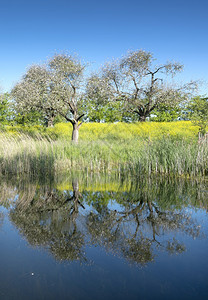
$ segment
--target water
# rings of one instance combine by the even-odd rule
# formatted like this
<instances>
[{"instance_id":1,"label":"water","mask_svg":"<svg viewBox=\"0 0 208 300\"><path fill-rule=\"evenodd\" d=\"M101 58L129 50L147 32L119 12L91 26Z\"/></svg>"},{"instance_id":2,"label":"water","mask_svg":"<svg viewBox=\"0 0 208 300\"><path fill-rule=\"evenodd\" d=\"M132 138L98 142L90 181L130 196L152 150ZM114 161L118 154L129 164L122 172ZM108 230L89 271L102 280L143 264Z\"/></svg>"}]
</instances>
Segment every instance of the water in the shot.
<instances>
[{"instance_id":1,"label":"water","mask_svg":"<svg viewBox=\"0 0 208 300\"><path fill-rule=\"evenodd\" d=\"M136 180L105 177L90 177L77 176L51 182L1 181L0 192L0 299L185 299L207 299L208 287L208 216L207 212L208 204L208 182L176 180L165 178L137 178Z\"/></svg>"}]
</instances>

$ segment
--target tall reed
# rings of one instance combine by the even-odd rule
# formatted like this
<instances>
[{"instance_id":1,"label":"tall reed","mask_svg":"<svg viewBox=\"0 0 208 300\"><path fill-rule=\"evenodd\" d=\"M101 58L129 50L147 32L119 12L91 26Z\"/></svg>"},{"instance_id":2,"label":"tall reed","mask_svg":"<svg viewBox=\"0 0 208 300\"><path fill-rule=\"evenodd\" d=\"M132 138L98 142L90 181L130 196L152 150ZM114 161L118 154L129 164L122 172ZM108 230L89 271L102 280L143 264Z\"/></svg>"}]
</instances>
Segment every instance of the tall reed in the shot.
<instances>
[{"instance_id":1,"label":"tall reed","mask_svg":"<svg viewBox=\"0 0 208 300\"><path fill-rule=\"evenodd\" d=\"M32 176L36 176L51 177L57 174L74 170L80 170L88 173L93 172L101 173L104 172L112 173L113 172L121 174L127 172L131 174L139 174L143 173L148 174L156 173L163 174L174 174L194 176L206 176L208 173L208 146L206 142L199 143L195 140L177 139L170 137L162 137L159 139L148 139L136 138L132 139L127 142L122 142L116 139L89 141L82 141L77 145L72 144L70 140L66 139L53 140L48 137L43 137L37 134L34 138L24 134L20 134L15 136L11 136L5 133L0 135L0 174L21 176L25 174Z\"/></svg>"}]
</instances>

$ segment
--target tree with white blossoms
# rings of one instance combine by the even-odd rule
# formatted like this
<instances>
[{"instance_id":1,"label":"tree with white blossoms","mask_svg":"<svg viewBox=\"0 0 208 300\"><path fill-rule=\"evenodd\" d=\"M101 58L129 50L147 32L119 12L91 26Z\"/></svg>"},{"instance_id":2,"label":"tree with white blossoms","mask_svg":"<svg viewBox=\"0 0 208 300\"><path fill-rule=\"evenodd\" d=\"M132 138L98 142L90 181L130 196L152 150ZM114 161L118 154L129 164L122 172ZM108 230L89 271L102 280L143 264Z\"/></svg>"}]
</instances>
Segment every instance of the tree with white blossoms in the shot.
<instances>
[{"instance_id":1,"label":"tree with white blossoms","mask_svg":"<svg viewBox=\"0 0 208 300\"><path fill-rule=\"evenodd\" d=\"M73 142L78 143L78 139L79 129L82 123L80 120L84 115L83 111L84 91L84 72L86 65L79 60L75 55L63 54L56 54L49 60L47 64L31 66L20 82L18 82L11 92L19 110L25 111L36 110L44 113L48 121L49 126L53 124L54 117L58 115L63 117L72 124L73 128L72 137Z\"/></svg>"},{"instance_id":2,"label":"tree with white blossoms","mask_svg":"<svg viewBox=\"0 0 208 300\"><path fill-rule=\"evenodd\" d=\"M105 64L98 73L92 75L88 80L87 89L89 97L97 99L99 96L107 101L122 101L124 109L128 112L137 114L140 121L145 121L156 108L158 108L161 103L174 106L188 97L190 92L197 88L196 82L191 82L177 87L167 82L168 75L172 77L182 71L183 67L180 63L172 62L157 65L151 53L143 50L137 50L135 51L130 51L119 60L114 60Z\"/></svg>"}]
</instances>

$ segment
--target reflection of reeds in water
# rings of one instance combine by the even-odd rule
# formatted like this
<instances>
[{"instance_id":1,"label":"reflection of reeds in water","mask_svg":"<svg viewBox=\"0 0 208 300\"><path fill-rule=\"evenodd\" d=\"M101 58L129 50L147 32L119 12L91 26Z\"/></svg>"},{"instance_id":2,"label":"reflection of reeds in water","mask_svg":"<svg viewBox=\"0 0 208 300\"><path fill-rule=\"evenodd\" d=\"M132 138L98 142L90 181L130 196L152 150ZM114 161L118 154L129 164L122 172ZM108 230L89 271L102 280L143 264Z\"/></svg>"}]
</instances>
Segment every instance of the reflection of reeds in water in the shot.
<instances>
[{"instance_id":1,"label":"reflection of reeds in water","mask_svg":"<svg viewBox=\"0 0 208 300\"><path fill-rule=\"evenodd\" d=\"M135 177L126 176L121 178L115 175L104 174L87 176L85 173L80 172L57 178L55 181L49 182L30 180L30 178L18 180L11 180L5 181L1 180L0 185L0 205L8 208L14 205L20 209L25 210L29 208L42 211L47 207L52 210L56 210L63 206L67 205L77 199L77 202L81 208L84 201L88 206L95 205L101 205L108 206L113 199L120 204L125 202L127 206L140 201L146 203L154 199L162 209L166 210L172 207L179 209L190 206L207 210L208 208L208 182L203 179L196 178L193 180L176 177L153 176L148 177L143 175Z\"/></svg>"},{"instance_id":2,"label":"reflection of reeds in water","mask_svg":"<svg viewBox=\"0 0 208 300\"><path fill-rule=\"evenodd\" d=\"M70 140L54 140L38 135L34 138L23 134L15 136L11 136L6 134L1 134L0 139L0 174L5 175L24 175L34 177L41 177L53 178L55 174L58 174L64 171L81 170L87 173L94 172L100 173L105 172L109 173L114 172L122 174L127 172L133 174L143 173L150 174L154 173L165 174L187 174L191 176L203 175L207 175L208 171L208 147L207 143L198 143L194 139L193 141L181 139L177 140L173 138L169 137L152 140L139 139L133 139L126 143L122 143L117 140L100 140L88 142L84 141L80 141L79 145L73 145Z\"/></svg>"}]
</instances>

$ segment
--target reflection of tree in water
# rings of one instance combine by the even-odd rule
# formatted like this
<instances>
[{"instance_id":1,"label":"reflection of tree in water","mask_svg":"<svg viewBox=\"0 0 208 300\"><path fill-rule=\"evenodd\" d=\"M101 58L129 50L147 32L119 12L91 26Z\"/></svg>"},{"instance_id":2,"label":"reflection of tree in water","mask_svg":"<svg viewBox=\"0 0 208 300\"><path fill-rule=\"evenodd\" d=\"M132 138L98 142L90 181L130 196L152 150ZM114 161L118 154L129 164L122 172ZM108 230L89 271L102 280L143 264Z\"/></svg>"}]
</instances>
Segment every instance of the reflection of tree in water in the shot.
<instances>
[{"instance_id":1,"label":"reflection of tree in water","mask_svg":"<svg viewBox=\"0 0 208 300\"><path fill-rule=\"evenodd\" d=\"M12 185L2 181L0 184L0 206L2 206L8 209L15 200L17 194L17 190Z\"/></svg>"},{"instance_id":2,"label":"reflection of tree in water","mask_svg":"<svg viewBox=\"0 0 208 300\"><path fill-rule=\"evenodd\" d=\"M91 235L91 242L96 245L103 245L108 249L114 252L121 254L132 262L141 263L146 263L154 259L154 249L155 247L172 252L178 253L185 250L185 246L175 239L163 241L165 240L160 241L160 237L164 235L164 232L168 233L170 230L174 232L175 230L184 231L192 234L195 238L199 233L199 229L194 225L194 231L189 231L189 218L182 213L173 217L168 214L164 214L162 217L159 215L152 215L151 211L149 215L141 212L140 203L137 208L130 211L118 212L120 211L109 211L109 213L99 214L93 213L89 214L87 223L89 232Z\"/></svg>"},{"instance_id":3,"label":"reflection of tree in water","mask_svg":"<svg viewBox=\"0 0 208 300\"><path fill-rule=\"evenodd\" d=\"M106 249L124 257L133 263L145 264L155 259L156 249L173 253L179 253L185 251L185 245L180 241L173 237L177 232L182 232L195 238L200 235L200 229L197 223L183 207L188 207L192 199L189 193L190 186L167 183L147 181L142 181L137 184L134 182L128 191L121 190L116 192L102 191L97 192L87 191L79 192L79 187L77 179L72 181L73 190L61 192L53 188L36 188L32 198L27 199L26 195L19 197L15 207L10 213L10 217L13 223L19 228L21 233L25 236L31 245L40 245L46 247L57 259L85 261L84 246L89 244L104 246ZM83 210L86 206L85 214ZM171 237L167 234L171 233Z\"/></svg>"},{"instance_id":4,"label":"reflection of tree in water","mask_svg":"<svg viewBox=\"0 0 208 300\"><path fill-rule=\"evenodd\" d=\"M175 238L169 238L168 233L182 232L196 239L200 234L200 227L197 223L183 207L184 203L182 203L181 199L176 193L176 186L164 186L158 183L154 184L144 181L139 186L133 185L129 192L110 194L105 195L111 199L116 199L120 206L112 211L107 204L101 207L96 198L96 194L92 193L91 199L91 205L97 209L89 214L87 221L87 227L91 237L91 242L96 245L103 245L108 249L123 256L132 262L143 264L153 260L156 248L171 253L180 253L186 250L185 245ZM100 193L96 193L99 200L101 197ZM180 188L180 197L183 193ZM169 197L175 197L175 200ZM184 191L186 196L186 188Z\"/></svg>"},{"instance_id":5,"label":"reflection of tree in water","mask_svg":"<svg viewBox=\"0 0 208 300\"><path fill-rule=\"evenodd\" d=\"M30 244L36 246L42 245L42 246L47 247L56 258L62 260L85 260L83 251L84 239L83 233L77 228L76 219L78 215L78 208L80 207L84 208L83 204L80 201L81 194L79 193L77 181L73 181L73 193L68 192L62 193L54 189L50 190L45 189L44 194L37 194L27 206L20 200L10 214L10 217L13 223L19 228L21 233L25 236Z\"/></svg>"}]
</instances>

